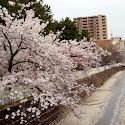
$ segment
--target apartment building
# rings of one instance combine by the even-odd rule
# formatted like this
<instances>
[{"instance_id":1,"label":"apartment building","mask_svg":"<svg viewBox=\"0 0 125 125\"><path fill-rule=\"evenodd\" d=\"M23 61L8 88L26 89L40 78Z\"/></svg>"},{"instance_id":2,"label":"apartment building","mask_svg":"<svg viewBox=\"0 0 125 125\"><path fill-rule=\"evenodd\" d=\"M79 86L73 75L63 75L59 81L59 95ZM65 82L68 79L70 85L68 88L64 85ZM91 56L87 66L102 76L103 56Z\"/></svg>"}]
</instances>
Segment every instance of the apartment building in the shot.
<instances>
[{"instance_id":1,"label":"apartment building","mask_svg":"<svg viewBox=\"0 0 125 125\"><path fill-rule=\"evenodd\" d=\"M98 15L98 16L82 17L74 18L74 20L75 24L79 31L80 32L83 30L85 30L89 32L91 38L95 39L96 40L103 40L107 39L107 23L106 16L104 15Z\"/></svg>"}]
</instances>

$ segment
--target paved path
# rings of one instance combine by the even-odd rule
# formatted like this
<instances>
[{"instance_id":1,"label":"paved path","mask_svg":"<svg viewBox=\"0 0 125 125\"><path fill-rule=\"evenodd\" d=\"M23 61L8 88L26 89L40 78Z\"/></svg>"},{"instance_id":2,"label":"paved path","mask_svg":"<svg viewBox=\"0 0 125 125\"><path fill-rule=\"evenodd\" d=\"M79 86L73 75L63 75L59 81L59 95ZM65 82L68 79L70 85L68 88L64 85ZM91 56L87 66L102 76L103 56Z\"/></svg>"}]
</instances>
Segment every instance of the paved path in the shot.
<instances>
[{"instance_id":1,"label":"paved path","mask_svg":"<svg viewBox=\"0 0 125 125\"><path fill-rule=\"evenodd\" d=\"M100 119L99 119L97 123L94 124L97 125L115 125L116 123L116 119L117 119L120 108L121 103L123 96L124 98L125 92L125 73L123 73L122 76L121 75L117 81L117 85L116 83L112 92L112 95L106 107L105 108L104 113Z\"/></svg>"},{"instance_id":2,"label":"paved path","mask_svg":"<svg viewBox=\"0 0 125 125\"><path fill-rule=\"evenodd\" d=\"M110 79L101 87L87 99L83 105L84 113L83 115L84 119L82 120L80 120L73 115L73 113L71 113L63 120L59 123L59 125L125 125L125 120L121 123L121 114L123 114L125 113L125 108L122 107L125 106L125 72L120 72L116 74ZM125 119L125 115L124 116L122 115L123 118L122 119ZM121 103L124 102L124 104ZM124 108L124 112L123 110Z\"/></svg>"}]
</instances>

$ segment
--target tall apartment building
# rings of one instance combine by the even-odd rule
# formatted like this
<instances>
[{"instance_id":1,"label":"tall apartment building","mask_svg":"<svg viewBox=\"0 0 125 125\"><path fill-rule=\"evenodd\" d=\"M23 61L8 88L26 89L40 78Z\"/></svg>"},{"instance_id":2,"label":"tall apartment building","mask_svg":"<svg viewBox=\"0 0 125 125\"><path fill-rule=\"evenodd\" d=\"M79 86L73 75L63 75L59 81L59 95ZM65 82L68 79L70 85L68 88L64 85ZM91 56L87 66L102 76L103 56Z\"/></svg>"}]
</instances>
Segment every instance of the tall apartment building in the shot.
<instances>
[{"instance_id":1,"label":"tall apartment building","mask_svg":"<svg viewBox=\"0 0 125 125\"><path fill-rule=\"evenodd\" d=\"M107 23L106 16L104 15L98 15L98 16L82 17L74 18L74 20L75 24L79 31L80 32L83 30L85 30L89 32L91 38L93 38L97 40L102 40L107 39Z\"/></svg>"}]
</instances>

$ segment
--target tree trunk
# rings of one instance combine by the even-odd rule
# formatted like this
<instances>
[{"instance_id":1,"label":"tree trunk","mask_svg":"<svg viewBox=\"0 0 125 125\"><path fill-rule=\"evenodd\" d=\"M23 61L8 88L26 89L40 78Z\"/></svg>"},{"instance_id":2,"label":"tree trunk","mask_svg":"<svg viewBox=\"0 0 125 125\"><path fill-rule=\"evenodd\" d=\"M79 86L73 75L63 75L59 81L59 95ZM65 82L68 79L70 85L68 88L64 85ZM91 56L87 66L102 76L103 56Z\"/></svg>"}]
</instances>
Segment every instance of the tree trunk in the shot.
<instances>
[{"instance_id":1,"label":"tree trunk","mask_svg":"<svg viewBox=\"0 0 125 125\"><path fill-rule=\"evenodd\" d=\"M13 58L13 55L10 59L8 66L8 70L11 74L12 70L12 66Z\"/></svg>"}]
</instances>

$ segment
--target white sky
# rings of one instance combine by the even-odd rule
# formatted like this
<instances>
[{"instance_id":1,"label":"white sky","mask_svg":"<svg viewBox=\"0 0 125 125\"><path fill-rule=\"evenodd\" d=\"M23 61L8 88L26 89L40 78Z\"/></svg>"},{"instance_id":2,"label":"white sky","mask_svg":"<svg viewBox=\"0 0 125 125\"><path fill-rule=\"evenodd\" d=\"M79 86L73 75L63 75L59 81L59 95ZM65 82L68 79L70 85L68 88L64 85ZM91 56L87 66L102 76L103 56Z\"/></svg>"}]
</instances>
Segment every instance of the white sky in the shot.
<instances>
[{"instance_id":1,"label":"white sky","mask_svg":"<svg viewBox=\"0 0 125 125\"><path fill-rule=\"evenodd\" d=\"M113 36L120 36L125 38L125 0L44 0L44 3L46 3L51 6L52 12L54 14L54 18L58 20L62 19L60 18L70 17L72 20L74 17L85 16L92 16L94 15L103 14L107 16L108 30L108 31L109 38L112 30Z\"/></svg>"}]
</instances>

